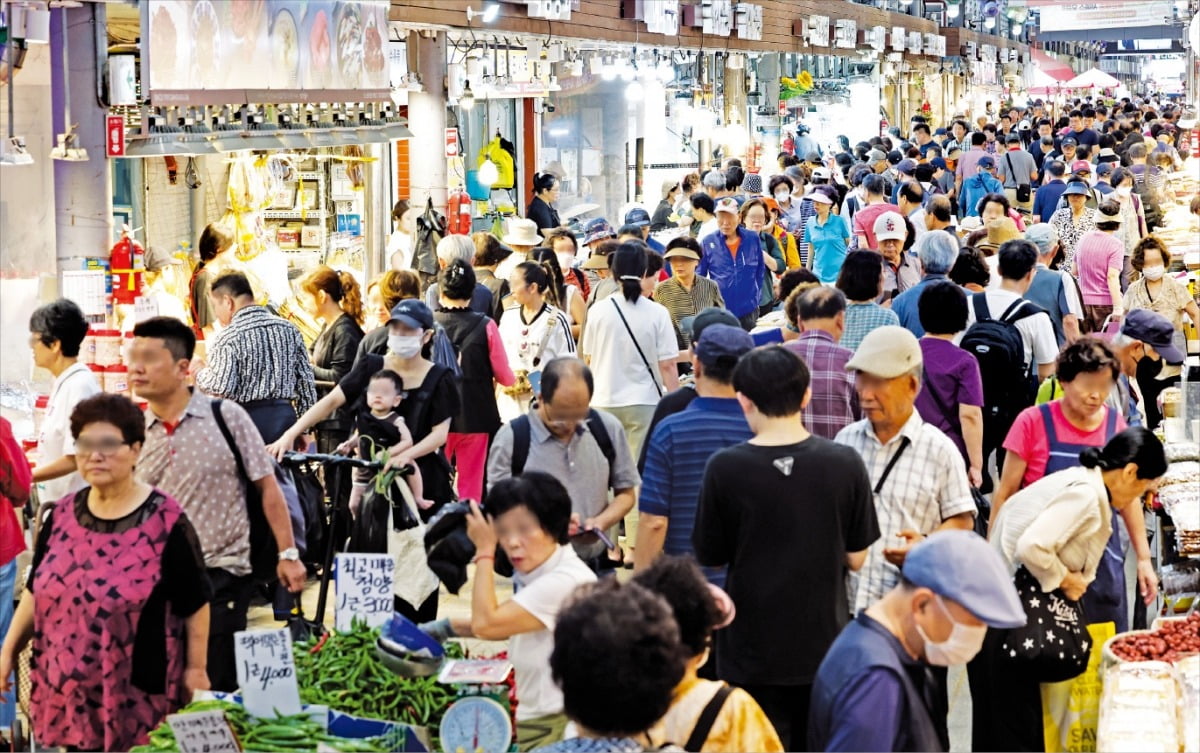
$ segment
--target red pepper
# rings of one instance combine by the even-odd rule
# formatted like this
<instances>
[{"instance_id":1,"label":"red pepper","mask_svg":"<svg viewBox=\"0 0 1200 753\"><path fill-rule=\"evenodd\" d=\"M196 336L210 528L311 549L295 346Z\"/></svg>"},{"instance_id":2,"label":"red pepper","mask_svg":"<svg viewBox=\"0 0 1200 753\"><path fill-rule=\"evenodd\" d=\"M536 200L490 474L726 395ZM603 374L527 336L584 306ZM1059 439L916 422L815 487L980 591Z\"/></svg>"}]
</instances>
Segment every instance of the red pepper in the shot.
<instances>
[{"instance_id":1,"label":"red pepper","mask_svg":"<svg viewBox=\"0 0 1200 753\"><path fill-rule=\"evenodd\" d=\"M321 650L325 644L329 637L330 633L325 633L313 647L310 651L310 654L315 654Z\"/></svg>"}]
</instances>

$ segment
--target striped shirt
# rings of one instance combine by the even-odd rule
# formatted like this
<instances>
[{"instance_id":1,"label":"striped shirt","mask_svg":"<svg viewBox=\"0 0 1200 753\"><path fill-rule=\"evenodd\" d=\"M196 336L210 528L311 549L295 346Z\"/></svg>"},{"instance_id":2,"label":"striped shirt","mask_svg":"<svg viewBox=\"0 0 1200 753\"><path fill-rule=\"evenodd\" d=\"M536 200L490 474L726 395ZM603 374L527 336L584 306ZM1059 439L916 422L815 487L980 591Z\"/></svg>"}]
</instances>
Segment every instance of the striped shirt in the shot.
<instances>
[{"instance_id":1,"label":"striped shirt","mask_svg":"<svg viewBox=\"0 0 1200 753\"><path fill-rule=\"evenodd\" d=\"M849 595L853 615L875 603L899 582L900 570L885 559L884 549L903 545L903 540L897 536L902 530L911 529L925 535L930 534L947 519L976 509L963 460L954 443L938 428L925 422L915 410L900 431L885 444L880 443L868 419L849 425L838 434L835 441L854 449L861 455L874 488L878 483L887 465L902 447L904 437L910 442L890 472L883 487L874 499L881 537L870 547L863 568L849 580Z\"/></svg>"},{"instance_id":2,"label":"striped shirt","mask_svg":"<svg viewBox=\"0 0 1200 753\"><path fill-rule=\"evenodd\" d=\"M838 345L830 334L821 330L805 330L798 339L784 345L803 359L810 372L811 398L802 411L803 424L810 432L827 439L833 439L843 428L857 419L860 413L853 375L844 368L854 352Z\"/></svg>"},{"instance_id":3,"label":"striped shirt","mask_svg":"<svg viewBox=\"0 0 1200 753\"><path fill-rule=\"evenodd\" d=\"M666 307L676 328L681 332L683 340L682 347L687 348L691 343L689 335L683 331L680 320L693 316L708 307L724 308L724 302L717 283L705 277L695 276L691 290L686 290L675 276L658 284L654 292L654 301Z\"/></svg>"},{"instance_id":4,"label":"striped shirt","mask_svg":"<svg viewBox=\"0 0 1200 753\"><path fill-rule=\"evenodd\" d=\"M845 328L840 341L841 346L854 351L869 332L881 326L892 325L900 326L899 318L895 312L872 301L863 303L852 302L847 304L845 320Z\"/></svg>"},{"instance_id":5,"label":"striped shirt","mask_svg":"<svg viewBox=\"0 0 1200 753\"><path fill-rule=\"evenodd\" d=\"M207 366L196 373L195 385L205 393L241 404L257 401L279 399L292 401L299 416L316 402L316 389L308 351L296 326L259 305L250 305L238 310L227 327L217 334L209 346Z\"/></svg>"},{"instance_id":6,"label":"striped shirt","mask_svg":"<svg viewBox=\"0 0 1200 753\"><path fill-rule=\"evenodd\" d=\"M735 398L696 397L684 411L667 417L656 427L647 448L646 458L638 504L640 512L668 518L668 525L663 550L668 555L694 555L692 537L705 468L710 457L720 450L748 441L753 435ZM725 587L726 568L702 568L709 581L720 587Z\"/></svg>"}]
</instances>

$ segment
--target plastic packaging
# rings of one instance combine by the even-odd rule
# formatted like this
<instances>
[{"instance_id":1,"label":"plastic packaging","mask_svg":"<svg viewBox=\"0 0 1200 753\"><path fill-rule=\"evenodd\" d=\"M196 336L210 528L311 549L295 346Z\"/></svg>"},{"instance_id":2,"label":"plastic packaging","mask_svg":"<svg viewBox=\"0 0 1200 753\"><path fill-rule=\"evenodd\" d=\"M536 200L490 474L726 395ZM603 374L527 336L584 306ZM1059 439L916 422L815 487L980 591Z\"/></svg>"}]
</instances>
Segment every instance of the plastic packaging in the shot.
<instances>
[{"instance_id":1,"label":"plastic packaging","mask_svg":"<svg viewBox=\"0 0 1200 753\"><path fill-rule=\"evenodd\" d=\"M118 330L97 330L95 334L95 353L94 364L101 367L115 366L121 363L121 348L123 340Z\"/></svg>"}]
</instances>

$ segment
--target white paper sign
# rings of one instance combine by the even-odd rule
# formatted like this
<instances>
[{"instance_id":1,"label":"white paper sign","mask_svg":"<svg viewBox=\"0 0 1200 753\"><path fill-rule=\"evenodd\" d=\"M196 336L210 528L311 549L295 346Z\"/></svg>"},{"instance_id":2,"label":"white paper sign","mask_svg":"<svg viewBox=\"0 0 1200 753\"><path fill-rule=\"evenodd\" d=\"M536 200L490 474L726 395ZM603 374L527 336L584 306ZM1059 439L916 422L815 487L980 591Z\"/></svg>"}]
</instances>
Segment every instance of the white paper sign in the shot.
<instances>
[{"instance_id":1,"label":"white paper sign","mask_svg":"<svg viewBox=\"0 0 1200 753\"><path fill-rule=\"evenodd\" d=\"M336 629L342 631L351 629L354 618L361 618L370 628L389 622L393 614L393 590L395 570L395 561L389 554L338 554L335 559L335 584L337 600L335 610Z\"/></svg>"},{"instance_id":2,"label":"white paper sign","mask_svg":"<svg viewBox=\"0 0 1200 753\"><path fill-rule=\"evenodd\" d=\"M290 715L300 713L301 709L290 633L287 629L240 631L235 634L235 652L238 679L246 709L251 716L272 718L277 714Z\"/></svg>"},{"instance_id":3,"label":"white paper sign","mask_svg":"<svg viewBox=\"0 0 1200 753\"><path fill-rule=\"evenodd\" d=\"M181 753L239 753L240 749L235 736L222 711L200 712L168 715L167 720Z\"/></svg>"}]
</instances>

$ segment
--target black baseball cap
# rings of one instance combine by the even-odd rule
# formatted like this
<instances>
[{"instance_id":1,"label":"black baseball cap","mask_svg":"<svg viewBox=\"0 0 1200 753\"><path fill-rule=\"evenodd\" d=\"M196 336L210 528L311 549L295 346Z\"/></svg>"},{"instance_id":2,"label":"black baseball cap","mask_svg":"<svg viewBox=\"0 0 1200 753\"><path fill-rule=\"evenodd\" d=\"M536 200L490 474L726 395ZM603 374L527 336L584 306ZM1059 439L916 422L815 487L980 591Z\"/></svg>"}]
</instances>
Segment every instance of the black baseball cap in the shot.
<instances>
[{"instance_id":1,"label":"black baseball cap","mask_svg":"<svg viewBox=\"0 0 1200 753\"><path fill-rule=\"evenodd\" d=\"M740 320L726 309L718 307L708 307L692 317L684 317L680 322L680 329L690 337L693 343L697 342L701 336L705 328L714 324L725 324L740 327Z\"/></svg>"},{"instance_id":2,"label":"black baseball cap","mask_svg":"<svg viewBox=\"0 0 1200 753\"><path fill-rule=\"evenodd\" d=\"M418 299L405 299L396 304L391 310L388 322L398 321L408 326L418 329L425 330L434 328L434 317L428 306Z\"/></svg>"}]
</instances>

